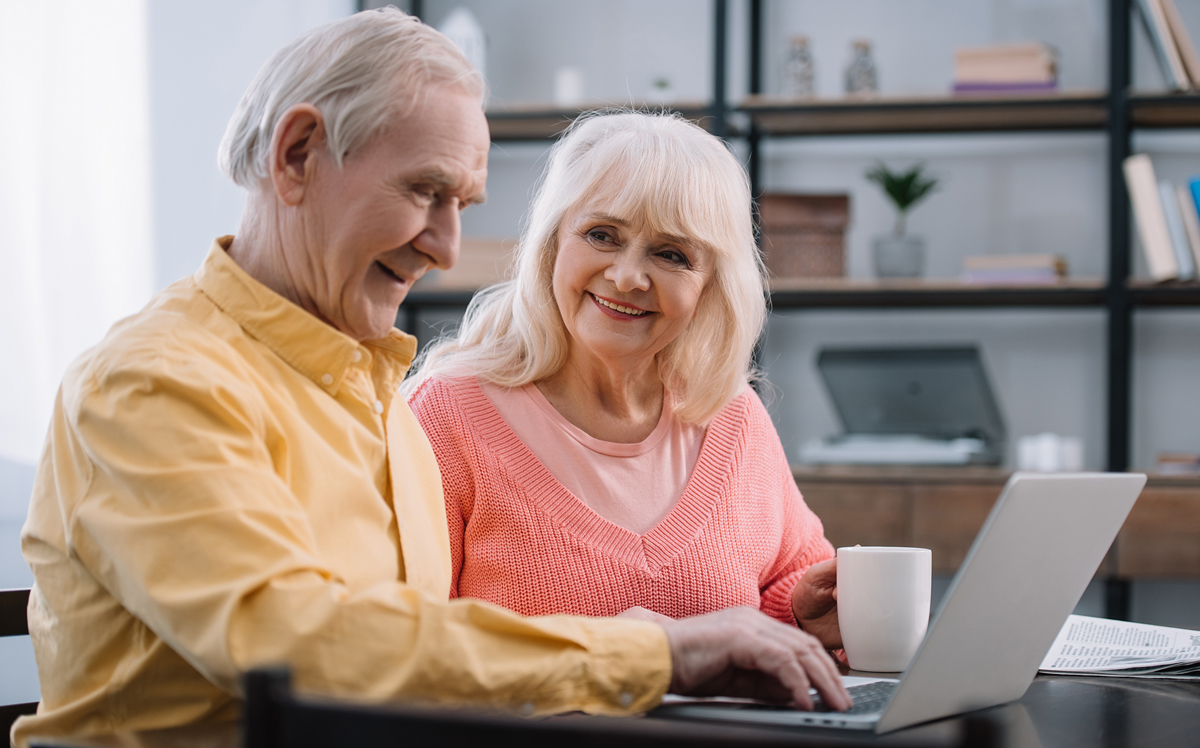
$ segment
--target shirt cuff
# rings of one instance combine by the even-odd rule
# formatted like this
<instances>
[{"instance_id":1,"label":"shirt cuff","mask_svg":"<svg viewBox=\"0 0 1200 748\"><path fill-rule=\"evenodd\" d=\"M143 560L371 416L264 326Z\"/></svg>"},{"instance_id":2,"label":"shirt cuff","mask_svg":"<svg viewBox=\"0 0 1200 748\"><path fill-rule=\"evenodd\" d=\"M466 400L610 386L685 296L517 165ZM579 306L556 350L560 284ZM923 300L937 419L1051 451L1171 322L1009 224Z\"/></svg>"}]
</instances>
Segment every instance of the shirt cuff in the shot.
<instances>
[{"instance_id":1,"label":"shirt cuff","mask_svg":"<svg viewBox=\"0 0 1200 748\"><path fill-rule=\"evenodd\" d=\"M659 705L670 684L672 669L669 647L665 631L657 624L644 621L621 619L598 619L587 624L590 629L591 679L593 692L582 710L590 713L620 715L644 712Z\"/></svg>"}]
</instances>

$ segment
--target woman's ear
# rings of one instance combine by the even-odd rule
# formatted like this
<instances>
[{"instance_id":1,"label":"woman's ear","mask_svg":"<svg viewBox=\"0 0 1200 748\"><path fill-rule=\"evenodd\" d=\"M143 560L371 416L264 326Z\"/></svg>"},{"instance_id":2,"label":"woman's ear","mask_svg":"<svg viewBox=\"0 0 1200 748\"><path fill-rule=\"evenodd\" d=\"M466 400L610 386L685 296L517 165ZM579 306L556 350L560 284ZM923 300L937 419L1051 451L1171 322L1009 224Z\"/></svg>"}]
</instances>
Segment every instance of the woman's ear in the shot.
<instances>
[{"instance_id":1,"label":"woman's ear","mask_svg":"<svg viewBox=\"0 0 1200 748\"><path fill-rule=\"evenodd\" d=\"M313 183L317 166L318 154L326 145L326 133L321 112L310 104L302 103L289 108L279 119L274 130L270 147L269 175L277 196L285 204L293 207L302 201L306 188Z\"/></svg>"}]
</instances>

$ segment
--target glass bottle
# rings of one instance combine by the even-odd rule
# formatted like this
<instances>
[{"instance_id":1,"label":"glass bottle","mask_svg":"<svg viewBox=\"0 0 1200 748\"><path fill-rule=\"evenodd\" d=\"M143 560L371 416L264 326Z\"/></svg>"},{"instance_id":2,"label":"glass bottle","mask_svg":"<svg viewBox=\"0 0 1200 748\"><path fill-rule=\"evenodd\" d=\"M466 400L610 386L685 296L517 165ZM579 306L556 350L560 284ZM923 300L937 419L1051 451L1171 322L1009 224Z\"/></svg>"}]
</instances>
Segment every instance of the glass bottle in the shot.
<instances>
[{"instance_id":1,"label":"glass bottle","mask_svg":"<svg viewBox=\"0 0 1200 748\"><path fill-rule=\"evenodd\" d=\"M853 40L853 54L849 65L846 70L845 83L845 94L855 96L871 95L878 92L876 68L871 55L871 43L864 39Z\"/></svg>"},{"instance_id":2,"label":"glass bottle","mask_svg":"<svg viewBox=\"0 0 1200 748\"><path fill-rule=\"evenodd\" d=\"M804 35L793 35L789 41L788 54L783 73L783 95L795 98L810 98L816 95L814 62L809 47L809 38Z\"/></svg>"}]
</instances>

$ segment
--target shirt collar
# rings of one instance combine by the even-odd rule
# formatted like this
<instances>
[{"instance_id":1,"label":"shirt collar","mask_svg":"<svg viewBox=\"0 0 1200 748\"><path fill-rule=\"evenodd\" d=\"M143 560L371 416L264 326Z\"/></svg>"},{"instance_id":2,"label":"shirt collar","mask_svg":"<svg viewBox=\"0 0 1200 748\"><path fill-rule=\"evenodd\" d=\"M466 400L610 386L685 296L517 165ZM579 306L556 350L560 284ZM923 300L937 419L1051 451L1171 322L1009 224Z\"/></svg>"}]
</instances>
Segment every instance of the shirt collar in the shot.
<instances>
[{"instance_id":1,"label":"shirt collar","mask_svg":"<svg viewBox=\"0 0 1200 748\"><path fill-rule=\"evenodd\" d=\"M255 280L234 262L226 252L233 240L233 236L225 236L215 239L206 258L194 277L201 290L226 314L236 322L251 336L266 346L282 359L331 395L335 395L360 346L356 341ZM362 344L374 353L374 364L382 369L383 376L389 387L398 386L415 356L417 344L415 337L394 329L384 338L366 341Z\"/></svg>"}]
</instances>

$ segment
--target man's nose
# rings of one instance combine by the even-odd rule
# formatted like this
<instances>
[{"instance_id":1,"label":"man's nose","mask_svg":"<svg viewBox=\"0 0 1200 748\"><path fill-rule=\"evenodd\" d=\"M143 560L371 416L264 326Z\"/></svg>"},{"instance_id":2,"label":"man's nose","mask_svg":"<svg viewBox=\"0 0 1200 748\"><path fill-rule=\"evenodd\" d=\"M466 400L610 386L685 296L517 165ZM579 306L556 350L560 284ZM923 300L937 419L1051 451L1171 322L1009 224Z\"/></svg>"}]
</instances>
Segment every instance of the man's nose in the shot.
<instances>
[{"instance_id":1,"label":"man's nose","mask_svg":"<svg viewBox=\"0 0 1200 748\"><path fill-rule=\"evenodd\" d=\"M616 253L612 263L605 272L605 277L621 291L648 290L650 286L650 282L642 252L637 251L633 248L628 248Z\"/></svg>"},{"instance_id":2,"label":"man's nose","mask_svg":"<svg viewBox=\"0 0 1200 748\"><path fill-rule=\"evenodd\" d=\"M443 270L450 269L458 261L461 235L461 223L459 206L456 199L441 202L431 207L427 213L425 229L413 240L413 246L419 251L429 257L436 268Z\"/></svg>"}]
</instances>

